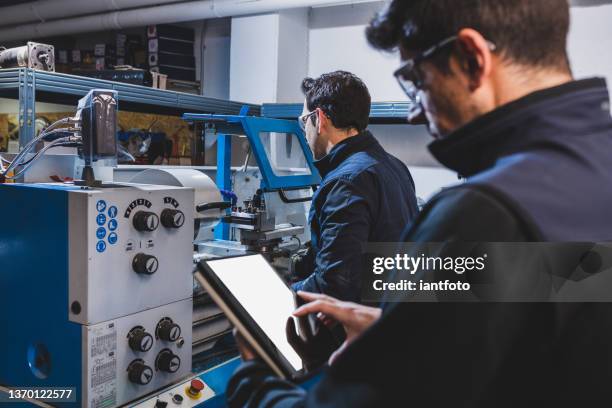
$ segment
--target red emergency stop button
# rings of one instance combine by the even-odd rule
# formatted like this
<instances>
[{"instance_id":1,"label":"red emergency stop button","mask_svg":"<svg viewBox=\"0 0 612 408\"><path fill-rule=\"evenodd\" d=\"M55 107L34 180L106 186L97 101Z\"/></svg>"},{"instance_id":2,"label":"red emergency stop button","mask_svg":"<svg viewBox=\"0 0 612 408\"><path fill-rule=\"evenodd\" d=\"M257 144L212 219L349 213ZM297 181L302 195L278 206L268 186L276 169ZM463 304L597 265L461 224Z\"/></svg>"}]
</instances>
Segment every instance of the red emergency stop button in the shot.
<instances>
[{"instance_id":1,"label":"red emergency stop button","mask_svg":"<svg viewBox=\"0 0 612 408\"><path fill-rule=\"evenodd\" d=\"M203 381L198 378L196 378L191 381L190 386L187 391L188 395L194 398L195 398L199 397L200 393L205 387L205 385Z\"/></svg>"}]
</instances>

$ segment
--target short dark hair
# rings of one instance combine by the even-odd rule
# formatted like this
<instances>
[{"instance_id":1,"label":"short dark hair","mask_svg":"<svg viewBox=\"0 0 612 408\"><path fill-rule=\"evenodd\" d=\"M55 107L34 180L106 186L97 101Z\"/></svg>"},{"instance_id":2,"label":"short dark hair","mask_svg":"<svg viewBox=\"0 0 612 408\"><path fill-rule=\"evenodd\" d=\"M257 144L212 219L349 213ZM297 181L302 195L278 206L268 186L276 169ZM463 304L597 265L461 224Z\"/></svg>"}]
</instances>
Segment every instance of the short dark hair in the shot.
<instances>
[{"instance_id":1,"label":"short dark hair","mask_svg":"<svg viewBox=\"0 0 612 408\"><path fill-rule=\"evenodd\" d=\"M391 51L401 47L404 51L415 52L422 51L440 41L457 33L464 28L471 28L478 31L488 40L494 43L498 52L509 61L528 66L570 70L566 47L570 20L568 0L394 0L374 18L366 30L367 39L375 48ZM451 50L434 59L434 63L447 65Z\"/></svg>"},{"instance_id":2,"label":"short dark hair","mask_svg":"<svg viewBox=\"0 0 612 408\"><path fill-rule=\"evenodd\" d=\"M368 89L362 80L353 74L345 71L337 71L321 75L318 79L306 78L302 81L302 90L305 95L307 108L311 112L319 108L328 116L335 127L339 129L355 128L359 131L365 130L368 124L371 105L371 99Z\"/></svg>"}]
</instances>

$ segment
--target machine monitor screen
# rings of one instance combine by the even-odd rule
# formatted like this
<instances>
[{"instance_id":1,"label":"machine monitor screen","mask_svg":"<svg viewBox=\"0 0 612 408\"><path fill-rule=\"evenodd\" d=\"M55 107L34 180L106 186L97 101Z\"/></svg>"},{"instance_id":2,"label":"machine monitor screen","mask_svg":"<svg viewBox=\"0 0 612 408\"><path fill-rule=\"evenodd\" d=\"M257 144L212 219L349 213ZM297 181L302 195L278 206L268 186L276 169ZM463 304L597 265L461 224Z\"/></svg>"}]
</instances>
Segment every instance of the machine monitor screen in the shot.
<instances>
[{"instance_id":1,"label":"machine monitor screen","mask_svg":"<svg viewBox=\"0 0 612 408\"><path fill-rule=\"evenodd\" d=\"M244 337L265 361L280 375L286 378L295 378L302 370L302 360L288 342L286 336L286 326L287 320L295 309L295 294L284 282L263 256L255 255L225 258L201 262L196 277Z\"/></svg>"}]
</instances>

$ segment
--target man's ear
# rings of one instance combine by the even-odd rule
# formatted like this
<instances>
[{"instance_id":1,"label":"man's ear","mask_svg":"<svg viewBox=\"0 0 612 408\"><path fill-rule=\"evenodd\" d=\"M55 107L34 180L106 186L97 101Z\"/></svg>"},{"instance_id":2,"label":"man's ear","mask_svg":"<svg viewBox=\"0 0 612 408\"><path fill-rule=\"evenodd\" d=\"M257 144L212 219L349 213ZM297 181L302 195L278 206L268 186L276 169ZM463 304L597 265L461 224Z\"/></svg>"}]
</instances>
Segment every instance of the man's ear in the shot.
<instances>
[{"instance_id":1,"label":"man's ear","mask_svg":"<svg viewBox=\"0 0 612 408\"><path fill-rule=\"evenodd\" d=\"M471 90L475 90L481 86L483 80L490 75L492 68L493 60L493 56L490 44L477 30L466 28L459 31L457 41L461 54L460 63L462 69L468 77Z\"/></svg>"},{"instance_id":2,"label":"man's ear","mask_svg":"<svg viewBox=\"0 0 612 408\"><path fill-rule=\"evenodd\" d=\"M329 119L325 114L320 108L317 108L316 121L317 132L320 134L321 133L328 127L329 123L328 124Z\"/></svg>"}]
</instances>

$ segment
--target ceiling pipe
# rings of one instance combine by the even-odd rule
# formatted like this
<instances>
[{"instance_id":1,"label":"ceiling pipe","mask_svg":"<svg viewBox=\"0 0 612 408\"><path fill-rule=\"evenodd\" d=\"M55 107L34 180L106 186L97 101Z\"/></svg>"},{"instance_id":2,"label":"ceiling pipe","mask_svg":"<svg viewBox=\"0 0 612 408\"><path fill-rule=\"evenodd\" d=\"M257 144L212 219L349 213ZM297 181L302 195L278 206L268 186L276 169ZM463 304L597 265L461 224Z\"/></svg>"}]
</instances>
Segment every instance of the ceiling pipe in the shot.
<instances>
[{"instance_id":1,"label":"ceiling pipe","mask_svg":"<svg viewBox=\"0 0 612 408\"><path fill-rule=\"evenodd\" d=\"M356 0L348 2L344 0L198 0L145 8L120 11L52 21L41 23L27 24L6 28L0 28L0 43L17 40L28 40L38 38L74 34L86 32L117 30L133 27L141 27L153 24L164 24L200 20L223 17L230 17L273 12L286 9L344 4L352 4L372 2L374 0Z\"/></svg>"},{"instance_id":2,"label":"ceiling pipe","mask_svg":"<svg viewBox=\"0 0 612 408\"><path fill-rule=\"evenodd\" d=\"M130 9L178 2L183 0L85 0L78 1L71 0L39 0L11 6L0 7L0 26L6 26L27 23L40 22L71 17Z\"/></svg>"}]
</instances>

